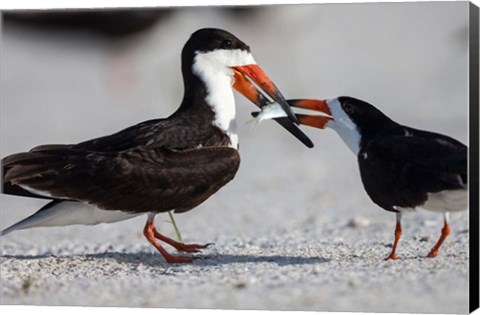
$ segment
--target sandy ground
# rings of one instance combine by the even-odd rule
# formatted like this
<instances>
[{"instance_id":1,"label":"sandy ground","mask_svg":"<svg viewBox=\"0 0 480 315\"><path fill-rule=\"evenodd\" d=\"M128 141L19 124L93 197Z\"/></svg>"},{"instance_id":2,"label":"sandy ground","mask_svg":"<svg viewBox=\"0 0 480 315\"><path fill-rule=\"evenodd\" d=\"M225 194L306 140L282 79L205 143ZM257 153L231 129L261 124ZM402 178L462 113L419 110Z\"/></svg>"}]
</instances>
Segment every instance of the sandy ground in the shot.
<instances>
[{"instance_id":1,"label":"sandy ground","mask_svg":"<svg viewBox=\"0 0 480 315\"><path fill-rule=\"evenodd\" d=\"M469 220L467 211L451 215L452 233L437 259L424 258L439 235L442 222L441 215L423 211L404 216L404 235L398 253L401 259L395 262L382 260L391 249L395 216L380 209L371 202L362 187L355 158L332 131L305 129L317 146L309 151L272 122L266 122L254 128L245 123L254 107L238 97L238 116L242 163L235 180L195 210L176 217L186 242L215 243L189 265L167 265L141 235L145 217L109 225L43 228L13 233L0 239L1 304L71 305L294 310L464 313L468 311ZM182 92L179 53L189 34L200 27L213 26L228 29L250 44L257 60L288 98L351 95L370 101L397 121L419 128L441 132L467 143L467 3L410 4L269 7L253 15L232 16L215 9L185 9L162 21L148 32L128 39L112 41L85 33L51 32L4 25L2 42L1 113L1 156L25 150L42 143L71 143L110 133L143 120L169 115L180 101ZM2 195L0 216L2 229L32 213L43 205L42 201ZM160 230L173 236L173 230L164 213L156 219Z\"/></svg>"}]
</instances>

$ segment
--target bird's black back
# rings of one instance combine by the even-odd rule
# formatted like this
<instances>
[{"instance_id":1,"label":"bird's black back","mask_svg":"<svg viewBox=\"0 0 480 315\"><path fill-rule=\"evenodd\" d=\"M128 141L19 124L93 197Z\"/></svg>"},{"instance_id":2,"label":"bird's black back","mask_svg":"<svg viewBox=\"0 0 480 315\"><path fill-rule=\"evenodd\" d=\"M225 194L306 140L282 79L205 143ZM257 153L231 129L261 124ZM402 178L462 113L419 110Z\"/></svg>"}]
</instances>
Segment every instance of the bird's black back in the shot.
<instances>
[{"instance_id":1,"label":"bird's black back","mask_svg":"<svg viewBox=\"0 0 480 315\"><path fill-rule=\"evenodd\" d=\"M467 147L455 139L436 133L419 130L395 124L391 129L387 128L376 133L376 136L362 137L358 160L362 181L368 194L376 204L389 211L395 211L395 207L408 208L414 208L425 203L429 193L435 193L448 190L465 189L467 185Z\"/></svg>"}]
</instances>

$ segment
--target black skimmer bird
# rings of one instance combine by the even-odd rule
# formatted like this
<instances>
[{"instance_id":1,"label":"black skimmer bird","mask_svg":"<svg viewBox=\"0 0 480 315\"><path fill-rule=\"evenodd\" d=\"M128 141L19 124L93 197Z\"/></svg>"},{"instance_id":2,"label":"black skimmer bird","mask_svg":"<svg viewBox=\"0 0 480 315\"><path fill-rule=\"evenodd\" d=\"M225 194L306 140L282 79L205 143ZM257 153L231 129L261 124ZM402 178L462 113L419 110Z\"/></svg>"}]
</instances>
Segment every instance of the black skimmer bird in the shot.
<instances>
[{"instance_id":1,"label":"black skimmer bird","mask_svg":"<svg viewBox=\"0 0 480 315\"><path fill-rule=\"evenodd\" d=\"M275 101L280 103L289 117L276 120L309 147L313 146L311 142L292 121L296 119L282 95L272 82L256 63L247 45L228 32L216 29L201 29L191 35L182 52L182 69L185 91L183 100L177 111L167 118L146 121L111 135L72 145L42 145L25 152L11 155L3 158L3 193L38 198L44 198L52 200L33 215L3 230L1 236L14 231L33 227L78 224L88 225L120 221L142 214L149 214L143 234L169 263L191 262L192 256L172 256L161 246L157 239L166 243L183 252L196 252L206 245L184 244L173 240L159 233L155 228L154 219L156 214L174 209L178 212L185 212L196 207L234 178L239 166L238 140L235 121L235 104L232 86L252 100L263 99L264 95L256 97L256 90L250 91L250 79Z\"/></svg>"},{"instance_id":2,"label":"black skimmer bird","mask_svg":"<svg viewBox=\"0 0 480 315\"><path fill-rule=\"evenodd\" d=\"M402 233L401 224L402 213L413 210L417 207L432 211L443 213L444 223L440 237L426 257L436 257L442 244L450 233L448 218L449 213L468 209L467 158L467 146L450 137L436 133L416 129L399 124L388 117L379 110L367 102L350 97L341 97L328 100L288 100L290 106L322 112L327 115L296 115L301 124L322 129L326 127L333 129L357 157L361 177L365 190L373 202L384 209L396 213L396 221L395 238L392 250L387 259L397 259L396 250Z\"/></svg>"}]
</instances>

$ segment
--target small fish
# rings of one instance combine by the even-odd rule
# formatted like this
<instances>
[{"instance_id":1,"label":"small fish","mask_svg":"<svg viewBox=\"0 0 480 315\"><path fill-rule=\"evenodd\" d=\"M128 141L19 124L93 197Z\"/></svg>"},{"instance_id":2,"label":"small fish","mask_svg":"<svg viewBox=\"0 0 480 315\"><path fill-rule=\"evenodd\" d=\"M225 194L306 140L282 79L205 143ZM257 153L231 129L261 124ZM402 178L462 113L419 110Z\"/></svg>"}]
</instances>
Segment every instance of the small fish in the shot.
<instances>
[{"instance_id":1,"label":"small fish","mask_svg":"<svg viewBox=\"0 0 480 315\"><path fill-rule=\"evenodd\" d=\"M283 117L287 117L288 115L287 114L278 103L273 103L266 105L261 108L261 111L257 112L252 112L252 116L255 118L248 122L253 122L255 126L256 125L260 123L260 122L264 120L278 118Z\"/></svg>"}]
</instances>

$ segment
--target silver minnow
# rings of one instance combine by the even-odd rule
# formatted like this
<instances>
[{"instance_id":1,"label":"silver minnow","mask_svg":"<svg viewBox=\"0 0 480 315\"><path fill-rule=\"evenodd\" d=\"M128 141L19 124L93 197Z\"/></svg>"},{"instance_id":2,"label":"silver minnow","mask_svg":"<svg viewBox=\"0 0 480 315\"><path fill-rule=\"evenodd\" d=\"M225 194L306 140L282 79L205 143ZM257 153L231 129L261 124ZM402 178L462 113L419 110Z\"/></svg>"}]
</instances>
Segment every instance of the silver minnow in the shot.
<instances>
[{"instance_id":1,"label":"silver minnow","mask_svg":"<svg viewBox=\"0 0 480 315\"><path fill-rule=\"evenodd\" d=\"M248 122L252 122L256 125L262 121L264 120L278 118L283 117L287 117L288 115L287 114L278 103L272 103L262 107L260 112L252 113L254 115L254 119Z\"/></svg>"}]
</instances>

